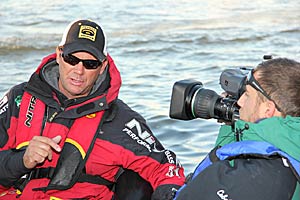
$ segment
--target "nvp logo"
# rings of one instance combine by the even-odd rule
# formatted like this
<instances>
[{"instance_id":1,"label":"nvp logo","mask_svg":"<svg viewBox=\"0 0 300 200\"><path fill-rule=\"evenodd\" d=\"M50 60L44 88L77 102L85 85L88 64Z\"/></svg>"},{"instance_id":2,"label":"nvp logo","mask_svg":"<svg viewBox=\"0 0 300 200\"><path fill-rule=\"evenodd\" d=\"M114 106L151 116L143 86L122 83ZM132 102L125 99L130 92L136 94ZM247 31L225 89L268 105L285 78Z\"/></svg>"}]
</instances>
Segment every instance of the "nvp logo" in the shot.
<instances>
[{"instance_id":1,"label":"nvp logo","mask_svg":"<svg viewBox=\"0 0 300 200\"><path fill-rule=\"evenodd\" d=\"M124 125L126 126L123 130L123 131L139 144L145 147L151 152L151 145L155 143L155 140L153 136L146 130L142 130L142 126L141 126L140 122L135 119L133 119Z\"/></svg>"}]
</instances>

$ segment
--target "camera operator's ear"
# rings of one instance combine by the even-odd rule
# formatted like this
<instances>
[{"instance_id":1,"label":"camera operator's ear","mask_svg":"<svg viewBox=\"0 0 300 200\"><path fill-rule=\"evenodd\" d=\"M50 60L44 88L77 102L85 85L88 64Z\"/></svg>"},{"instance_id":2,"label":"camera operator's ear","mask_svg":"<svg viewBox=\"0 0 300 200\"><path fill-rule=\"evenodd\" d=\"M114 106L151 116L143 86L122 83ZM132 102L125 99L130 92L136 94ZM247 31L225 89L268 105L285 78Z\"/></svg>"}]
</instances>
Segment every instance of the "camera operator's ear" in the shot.
<instances>
[{"instance_id":1,"label":"camera operator's ear","mask_svg":"<svg viewBox=\"0 0 300 200\"><path fill-rule=\"evenodd\" d=\"M266 100L268 101L264 102L266 107L265 110L266 108L265 113L265 117L268 118L275 116L280 116L280 112L277 111L276 107L274 102L270 100Z\"/></svg>"}]
</instances>

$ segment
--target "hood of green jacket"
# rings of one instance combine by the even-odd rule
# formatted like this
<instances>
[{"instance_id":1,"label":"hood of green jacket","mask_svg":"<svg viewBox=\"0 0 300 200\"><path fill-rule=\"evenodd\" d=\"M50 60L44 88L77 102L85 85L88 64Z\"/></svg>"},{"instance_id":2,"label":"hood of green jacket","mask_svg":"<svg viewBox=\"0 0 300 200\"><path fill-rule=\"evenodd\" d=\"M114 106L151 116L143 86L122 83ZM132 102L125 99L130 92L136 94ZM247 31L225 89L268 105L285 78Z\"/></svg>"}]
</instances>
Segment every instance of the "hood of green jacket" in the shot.
<instances>
[{"instance_id":1,"label":"hood of green jacket","mask_svg":"<svg viewBox=\"0 0 300 200\"><path fill-rule=\"evenodd\" d=\"M256 123L252 123L239 120L235 123L235 130L241 130L245 128L245 124L249 125L248 129L243 130L240 139L242 141L249 140L262 141L266 141L285 152L300 162L300 117L294 117L288 116L284 118L280 117L275 117L263 119ZM230 126L225 125L221 127L216 143L216 145L224 145L236 141L235 137L235 133Z\"/></svg>"}]
</instances>

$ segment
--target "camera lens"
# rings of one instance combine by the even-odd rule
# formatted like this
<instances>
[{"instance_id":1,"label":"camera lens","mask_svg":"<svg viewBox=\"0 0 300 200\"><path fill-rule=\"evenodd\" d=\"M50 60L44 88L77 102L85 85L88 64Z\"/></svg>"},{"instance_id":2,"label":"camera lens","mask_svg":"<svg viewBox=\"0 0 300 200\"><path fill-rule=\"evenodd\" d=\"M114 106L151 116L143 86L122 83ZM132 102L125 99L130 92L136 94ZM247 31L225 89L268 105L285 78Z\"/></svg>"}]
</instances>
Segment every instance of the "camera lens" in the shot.
<instances>
[{"instance_id":1,"label":"camera lens","mask_svg":"<svg viewBox=\"0 0 300 200\"><path fill-rule=\"evenodd\" d=\"M238 112L239 108L235 99L225 98L222 97L218 95L215 91L207 89L201 88L199 88L194 94L193 98L191 102L191 111L194 118L199 118L208 119L212 118L219 119L226 121L231 121L237 118L238 118Z\"/></svg>"},{"instance_id":2,"label":"camera lens","mask_svg":"<svg viewBox=\"0 0 300 200\"><path fill-rule=\"evenodd\" d=\"M224 98L217 94L215 91L203 88L203 84L201 82L189 79L179 81L174 84L172 94L169 114L171 118L185 120L191 120L197 118L209 119L211 118L220 119L224 121L232 122L239 117L238 111L239 109L237 102L234 98Z\"/></svg>"},{"instance_id":3,"label":"camera lens","mask_svg":"<svg viewBox=\"0 0 300 200\"><path fill-rule=\"evenodd\" d=\"M219 96L215 91L207 89L201 88L199 88L194 94L193 98L191 102L191 106L190 106L192 114L194 117L195 118L200 118L209 119L214 117L214 109L216 101L219 99Z\"/></svg>"}]
</instances>

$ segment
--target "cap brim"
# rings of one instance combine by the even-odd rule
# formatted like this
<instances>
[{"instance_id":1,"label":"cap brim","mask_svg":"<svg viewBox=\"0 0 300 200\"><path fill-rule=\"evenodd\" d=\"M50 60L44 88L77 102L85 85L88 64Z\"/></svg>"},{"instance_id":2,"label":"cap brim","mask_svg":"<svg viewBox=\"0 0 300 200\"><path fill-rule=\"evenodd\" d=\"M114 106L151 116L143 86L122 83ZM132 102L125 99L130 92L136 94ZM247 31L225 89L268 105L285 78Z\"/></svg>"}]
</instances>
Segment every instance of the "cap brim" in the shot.
<instances>
[{"instance_id":1,"label":"cap brim","mask_svg":"<svg viewBox=\"0 0 300 200\"><path fill-rule=\"evenodd\" d=\"M70 54L78 52L86 52L91 54L95 57L100 61L104 60L107 57L98 51L100 50L98 49L97 49L92 46L85 43L82 43L77 42L73 43L66 44L63 46L63 50L65 54Z\"/></svg>"}]
</instances>

